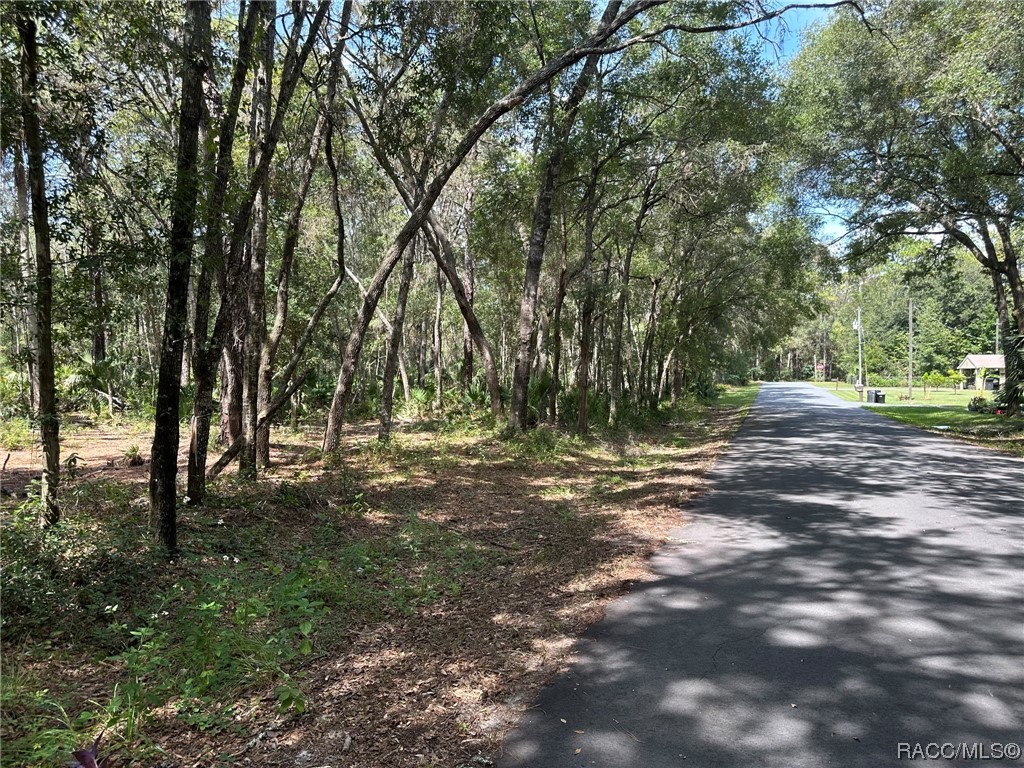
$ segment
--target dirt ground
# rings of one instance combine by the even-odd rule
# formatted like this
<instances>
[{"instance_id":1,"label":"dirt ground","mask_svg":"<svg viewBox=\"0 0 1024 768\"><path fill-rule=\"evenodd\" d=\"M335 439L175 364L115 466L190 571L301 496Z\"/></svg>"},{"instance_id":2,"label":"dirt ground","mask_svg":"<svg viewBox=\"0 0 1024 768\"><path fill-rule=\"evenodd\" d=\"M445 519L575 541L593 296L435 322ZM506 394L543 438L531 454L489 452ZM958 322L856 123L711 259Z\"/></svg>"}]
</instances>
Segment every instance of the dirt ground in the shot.
<instances>
[{"instance_id":1,"label":"dirt ground","mask_svg":"<svg viewBox=\"0 0 1024 768\"><path fill-rule=\"evenodd\" d=\"M238 707L238 730L211 735L181 727L170 718L152 737L165 753L164 768L230 764L260 766L354 766L483 766L500 752L501 739L546 680L569 663L575 636L602 616L606 603L648 575L645 562L684 518L686 503L701 491L707 471L745 414L745 409L711 409L698 421L658 427L646 435L627 435L546 456L521 458L490 433L447 439L409 424L399 438L401 451L373 454L366 449L374 431L369 423L349 429L344 449L368 507L383 512L354 525L391 525L408 510L502 557L498 566L466 573L458 596L446 595L405 617L359 627L340 654L313 655L302 663L309 708L301 715L280 715L270 691L257 691ZM62 456L77 455L76 479L107 477L145 490L148 465L130 466L126 459L135 445L146 458L151 435L127 429L82 425L66 430ZM261 483L278 483L330 474L312 454L318 434L274 435L272 467ZM11 451L3 486L19 494L36 472L40 457L31 450ZM223 511L227 525L251 513L241 508ZM301 514L287 524L300 528L314 524Z\"/></svg>"}]
</instances>

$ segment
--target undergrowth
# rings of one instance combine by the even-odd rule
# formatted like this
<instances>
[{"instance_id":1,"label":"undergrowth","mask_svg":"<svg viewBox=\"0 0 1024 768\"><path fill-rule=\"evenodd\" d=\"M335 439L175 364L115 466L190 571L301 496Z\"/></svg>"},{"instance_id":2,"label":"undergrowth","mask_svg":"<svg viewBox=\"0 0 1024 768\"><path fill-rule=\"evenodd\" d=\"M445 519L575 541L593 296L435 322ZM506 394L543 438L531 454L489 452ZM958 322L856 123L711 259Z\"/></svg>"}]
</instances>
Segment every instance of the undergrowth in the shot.
<instances>
[{"instance_id":1,"label":"undergrowth","mask_svg":"<svg viewBox=\"0 0 1024 768\"><path fill-rule=\"evenodd\" d=\"M601 460L605 471L570 477L537 493L536 500L550 507L551 531L525 539L535 551L530 562L562 562L567 541L588 541L602 520L578 512L574 498L585 504L623 492L636 477L628 473L664 464L663 451L701 443L706 408L692 399L649 416L625 418L617 431L595 426L588 440L546 425L515 435L503 435L491 417L457 409L432 420L425 440L419 424L398 432L388 444L367 440L353 453L303 458L288 481L243 484L228 476L217 481L201 510L183 509L179 518L185 550L171 563L150 543L146 503L137 486L107 481L79 481L62 490L62 524L45 531L36 526L36 498L4 514L2 621L4 656L0 728L6 764L37 768L65 764L70 750L88 745L101 732L108 748L144 761L157 750L152 733L193 732L213 737L241 734L261 699L272 702L286 719L307 710L305 661L340 653L366 626L412 616L439 600L459 597L468 581L499 564L516 545L476 544L461 533L420 516L408 493L393 508L379 509L363 490L365 471L393 483L434 482L451 469L476 461L523 464Z\"/></svg>"},{"instance_id":2,"label":"undergrowth","mask_svg":"<svg viewBox=\"0 0 1024 768\"><path fill-rule=\"evenodd\" d=\"M459 595L461 575L485 565L488 556L453 532L406 514L372 532L359 529L368 513L376 515L347 477L318 486L289 484L236 491L226 482L201 516L183 516L190 547L170 564L149 545L144 510L124 487L105 483L77 486L67 500L65 520L52 530L37 528L34 498L6 515L3 555L2 620L5 654L2 678L2 734L5 764L30 767L64 765L70 749L83 747L104 731L105 742L140 757L152 750L145 733L157 714L170 711L181 727L209 733L241 728L238 703L247 692L262 690L273 695L282 714L301 714L307 707L300 662L306 657L339 648L353 628L394 615L407 615L445 595ZM76 690L70 670L81 664L100 662L110 669L108 690L92 692ZM305 516L304 525L294 526L295 516ZM66 671L54 679L53 669Z\"/></svg>"}]
</instances>

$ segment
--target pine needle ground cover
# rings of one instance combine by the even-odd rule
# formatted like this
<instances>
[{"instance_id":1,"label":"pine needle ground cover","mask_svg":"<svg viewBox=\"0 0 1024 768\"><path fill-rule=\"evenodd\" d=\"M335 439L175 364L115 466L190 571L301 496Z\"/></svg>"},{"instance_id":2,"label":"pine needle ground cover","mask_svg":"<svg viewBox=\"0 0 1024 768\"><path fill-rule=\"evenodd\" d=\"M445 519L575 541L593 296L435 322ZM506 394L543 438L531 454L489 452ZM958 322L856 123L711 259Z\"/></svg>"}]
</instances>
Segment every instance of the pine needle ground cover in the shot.
<instances>
[{"instance_id":1,"label":"pine needle ground cover","mask_svg":"<svg viewBox=\"0 0 1024 768\"><path fill-rule=\"evenodd\" d=\"M45 533L34 526L32 500L3 499L3 762L21 766L66 766L70 754L103 733L100 753L112 752L123 766L238 765L455 766L494 752L501 737L546 679L565 665L574 637L601 616L605 603L645 576L645 561L684 517L686 503L701 491L704 475L751 405L756 387L729 390L712 407L689 403L656 423L583 441L544 427L509 441L481 422L459 418L408 425L385 447L373 439L373 425L351 429L341 456L326 462L318 455L314 433L275 433L274 469L255 487L222 480L202 510L183 509L182 555L170 564L148 542L144 479L121 461L138 437L96 428L95 442L113 455L109 469L80 476L63 490L66 520ZM87 428L74 436L93 461L101 461ZM32 465L31 451L13 451L9 470Z\"/></svg>"}]
</instances>

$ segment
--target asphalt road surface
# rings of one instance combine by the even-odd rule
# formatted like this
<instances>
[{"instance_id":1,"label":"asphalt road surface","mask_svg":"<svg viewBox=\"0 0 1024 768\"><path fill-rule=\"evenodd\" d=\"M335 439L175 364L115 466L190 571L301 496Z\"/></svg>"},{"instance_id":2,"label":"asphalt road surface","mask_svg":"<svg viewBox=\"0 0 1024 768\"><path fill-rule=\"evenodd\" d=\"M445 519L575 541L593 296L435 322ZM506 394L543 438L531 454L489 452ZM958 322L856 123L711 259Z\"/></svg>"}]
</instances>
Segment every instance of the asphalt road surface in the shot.
<instances>
[{"instance_id":1,"label":"asphalt road surface","mask_svg":"<svg viewBox=\"0 0 1024 768\"><path fill-rule=\"evenodd\" d=\"M732 768L877 768L915 763L945 766L1024 765L1024 759L977 760L1024 744L1024 462L899 425L808 384L764 385L748 419L711 475L711 487L669 544L653 560L654 577L611 605L606 616L579 640L571 669L548 686L505 742L498 768L725 766ZM947 756L960 749L958 759L922 760L922 755Z\"/></svg>"}]
</instances>

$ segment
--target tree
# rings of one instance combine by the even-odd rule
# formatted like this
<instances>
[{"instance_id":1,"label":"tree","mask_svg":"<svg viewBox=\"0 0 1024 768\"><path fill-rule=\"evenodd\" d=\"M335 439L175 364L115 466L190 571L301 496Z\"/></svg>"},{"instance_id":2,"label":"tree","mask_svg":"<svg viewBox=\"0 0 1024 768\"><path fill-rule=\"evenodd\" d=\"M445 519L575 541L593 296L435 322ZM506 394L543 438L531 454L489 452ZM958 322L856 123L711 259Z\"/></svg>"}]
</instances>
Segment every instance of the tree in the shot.
<instances>
[{"instance_id":1,"label":"tree","mask_svg":"<svg viewBox=\"0 0 1024 768\"><path fill-rule=\"evenodd\" d=\"M177 551L176 486L179 428L180 379L187 323L188 284L191 266L197 198L199 191L198 139L202 111L203 79L209 65L206 55L210 30L210 4L204 0L199 0L186 5L181 101L175 183L172 202L167 295L157 390L154 438L152 447L149 485L151 520L157 528L160 541L171 555Z\"/></svg>"},{"instance_id":2,"label":"tree","mask_svg":"<svg viewBox=\"0 0 1024 768\"><path fill-rule=\"evenodd\" d=\"M941 2L928 4L887 4L871 17L869 31L850 14L837 14L795 61L788 92L800 130L811 189L830 207L845 210L850 230L857 236L853 251L857 257L884 253L885 246L907 234L938 236L965 247L993 276L993 290L1000 305L1004 279L1013 303L1010 309L1017 331L1024 331L1024 291L1018 262L1024 201L1024 169L1018 144L1024 122L1015 106L1024 100L1024 84L1016 52L1023 18L1020 5L1009 3L983 5Z\"/></svg>"},{"instance_id":3,"label":"tree","mask_svg":"<svg viewBox=\"0 0 1024 768\"><path fill-rule=\"evenodd\" d=\"M18 10L16 21L21 47L20 65L21 109L24 139L28 157L27 181L31 196L32 222L35 234L35 254L34 339L38 385L36 416L39 422L44 458L41 489L42 520L43 525L54 525L61 519L57 498L60 473L59 418L54 377L54 356L52 334L53 277L43 141L39 117L39 62L36 20L29 13Z\"/></svg>"}]
</instances>

